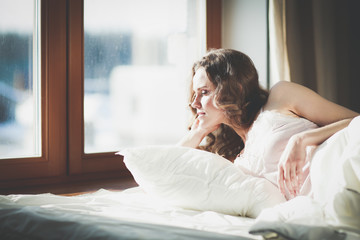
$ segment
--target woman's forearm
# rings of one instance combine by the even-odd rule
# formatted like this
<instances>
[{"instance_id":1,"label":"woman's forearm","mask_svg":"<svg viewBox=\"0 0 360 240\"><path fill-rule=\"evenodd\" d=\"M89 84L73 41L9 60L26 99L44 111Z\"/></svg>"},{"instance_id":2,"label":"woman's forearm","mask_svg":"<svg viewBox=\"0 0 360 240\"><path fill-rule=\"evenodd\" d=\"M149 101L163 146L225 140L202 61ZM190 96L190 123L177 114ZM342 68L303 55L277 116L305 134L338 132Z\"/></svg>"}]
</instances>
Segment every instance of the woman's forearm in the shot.
<instances>
[{"instance_id":1,"label":"woman's forearm","mask_svg":"<svg viewBox=\"0 0 360 240\"><path fill-rule=\"evenodd\" d=\"M301 139L301 143L305 146L317 146L324 142L325 141L334 134L348 126L352 119L351 117L350 119L346 119L323 126L316 129L314 129L300 133L298 137Z\"/></svg>"},{"instance_id":2,"label":"woman's forearm","mask_svg":"<svg viewBox=\"0 0 360 240\"><path fill-rule=\"evenodd\" d=\"M283 194L285 194L285 184L289 191L292 195L296 195L303 183L303 168L307 160L307 151L307 147L312 146L316 147L325 141L332 136L332 135L348 126L352 119L353 118L349 118L332 123L318 128L302 132L291 137L280 159L278 169L278 184L280 189Z\"/></svg>"}]
</instances>

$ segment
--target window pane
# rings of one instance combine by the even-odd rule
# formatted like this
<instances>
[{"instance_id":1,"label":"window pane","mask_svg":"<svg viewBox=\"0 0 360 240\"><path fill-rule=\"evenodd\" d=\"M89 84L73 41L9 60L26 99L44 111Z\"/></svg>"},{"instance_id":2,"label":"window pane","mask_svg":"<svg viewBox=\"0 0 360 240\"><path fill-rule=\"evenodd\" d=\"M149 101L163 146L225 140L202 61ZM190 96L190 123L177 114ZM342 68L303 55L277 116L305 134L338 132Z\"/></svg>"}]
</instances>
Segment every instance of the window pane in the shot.
<instances>
[{"instance_id":1,"label":"window pane","mask_svg":"<svg viewBox=\"0 0 360 240\"><path fill-rule=\"evenodd\" d=\"M188 121L187 98L187 90L191 67L194 60L198 59L205 51L205 1L189 0L85 0L84 14L85 36L85 86L84 103L85 153L97 152L116 151L124 147L157 144L174 144L182 137L186 130Z\"/></svg>"},{"instance_id":2,"label":"window pane","mask_svg":"<svg viewBox=\"0 0 360 240\"><path fill-rule=\"evenodd\" d=\"M41 155L40 108L40 77L39 73L40 61L40 14L39 0L0 0L0 107L0 158L9 158L32 157Z\"/></svg>"}]
</instances>

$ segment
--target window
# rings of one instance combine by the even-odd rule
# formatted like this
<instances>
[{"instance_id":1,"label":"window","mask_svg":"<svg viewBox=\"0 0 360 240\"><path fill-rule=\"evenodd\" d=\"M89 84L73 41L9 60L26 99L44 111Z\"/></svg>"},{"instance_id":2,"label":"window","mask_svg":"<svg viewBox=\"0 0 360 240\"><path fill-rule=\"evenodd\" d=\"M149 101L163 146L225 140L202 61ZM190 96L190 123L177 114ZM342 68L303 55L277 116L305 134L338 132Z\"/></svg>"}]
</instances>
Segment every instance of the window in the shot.
<instances>
[{"instance_id":1,"label":"window","mask_svg":"<svg viewBox=\"0 0 360 240\"><path fill-rule=\"evenodd\" d=\"M0 158L29 157L37 157L41 155L41 108L40 101L41 91L40 60L40 19L40 2L37 0L32 1L24 0L17 0L13 1L2 1L0 11Z\"/></svg>"},{"instance_id":2,"label":"window","mask_svg":"<svg viewBox=\"0 0 360 240\"><path fill-rule=\"evenodd\" d=\"M20 185L67 181L74 179L104 176L120 176L127 172L119 156L113 154L122 147L140 144L174 143L186 128L186 87L185 82L189 75L191 63L205 51L205 35L214 34L207 40L207 47L219 47L219 24L215 25L203 22L211 9L212 20L221 18L214 13L220 13L219 0L203 1L177 1L158 0L156 4L148 4L156 1L73 0L69 1L23 0L26 4L30 2L33 16L33 23L27 31L27 45L25 69L30 77L25 78L26 94L31 92L29 101L33 103L32 120L32 132L36 132L32 139L24 141L30 144L32 152L21 153L23 148L20 142L13 145L13 154L6 156L0 150L0 189ZM153 8L146 17L160 16L166 20L162 21L155 19L128 24L133 15L123 16L107 7L116 3L132 8L129 4L147 4L147 10ZM101 13L110 18L115 14L116 20L111 20L113 26L93 15ZM136 121L149 131L137 133L135 128L129 128ZM5 1L15 5L18 9L22 5L17 1ZM2 61L9 63L9 58L0 55ZM152 95L161 95L161 100L155 100ZM183 111L180 115L170 113L171 107L177 113ZM164 124L153 116L162 116ZM24 132L18 133L14 132L10 135L22 136ZM3 23L1 19L0 31L4 32ZM8 120L0 122L0 127L4 126ZM138 8L134 8L127 10L133 12ZM9 108L8 99L4 105ZM145 29L141 28L145 24L149 24ZM180 124L184 127L171 127ZM2 1L1 12L5 6ZM19 108L16 103L12 109ZM168 6L167 10L159 6ZM97 20L95 26L92 18ZM147 106L156 107L150 110ZM5 88L1 88L1 95ZM21 19L27 14L22 14ZM110 122L115 118L115 123Z\"/></svg>"},{"instance_id":3,"label":"window","mask_svg":"<svg viewBox=\"0 0 360 240\"><path fill-rule=\"evenodd\" d=\"M23 186L31 183L30 179L36 179L67 175L67 140L66 89L67 72L66 43L66 1L55 1L37 0L21 2L17 1L1 1L1 9L14 17L13 22L22 20L29 21L28 34L32 40L28 40L28 50L22 64L28 66L21 68L28 72L28 77L24 78L27 83L27 95L31 91L32 95L28 96L30 107L25 105L21 114L27 113L24 118L33 123L31 132L36 133L25 143L30 143L31 152L23 153L22 143L13 146L13 153L6 158L0 155L0 188L16 186ZM18 132L14 131L10 135L21 139L25 139L25 131ZM4 57L3 61L7 64L12 63L10 58ZM32 115L28 115L27 111L32 108ZM24 11L18 11L24 7ZM20 108L20 104L14 108ZM33 185L38 181L34 180Z\"/></svg>"},{"instance_id":4,"label":"window","mask_svg":"<svg viewBox=\"0 0 360 240\"><path fill-rule=\"evenodd\" d=\"M168 127L162 131L161 120L156 121L154 116L165 116L164 124L170 118L174 125L178 124L177 119L184 119L183 114L174 119L168 105L161 105L173 101L186 91L181 85L185 84L186 76L181 72L185 69L189 75L191 63L186 67L186 62L199 56L205 51L205 44L195 43L201 41L197 35L204 36L206 23L197 19L200 15L205 19L205 1L150 1L122 1L109 1L109 3L122 3L124 9L122 13L119 7L114 7L117 11L111 10L101 5L108 2L95 0L83 1L69 1L70 10L69 15L69 61L73 63L68 66L69 118L69 138L68 142L69 158L69 174L77 174L98 171L114 170L118 172L122 169L126 171L122 161L113 153L123 147L140 144L163 143L169 140L173 144L180 133ZM195 11L195 14L188 14L180 19L180 24L176 18L180 17L174 13L174 6L180 3L184 4L177 11L183 9L181 13ZM155 100L154 95L170 96L177 95L175 99L166 99L166 103L160 103L165 97L160 100ZM186 110L186 97L182 103L176 100L172 107ZM107 20L98 20L102 17L100 9L105 10ZM106 59L113 58L110 62L100 61L106 54ZM147 15L141 10L140 5L146 6ZM156 20L157 15L167 19L162 21ZM96 107L103 112L96 111L95 115L91 111ZM136 19L145 19L137 23ZM196 27L192 26L191 22L195 22ZM174 48L175 44L179 45L178 49ZM179 131L185 131L186 125L184 127ZM160 91L151 93L155 89ZM170 82L169 77L175 82ZM78 44L84 41L84 45Z\"/></svg>"},{"instance_id":5,"label":"window","mask_svg":"<svg viewBox=\"0 0 360 240\"><path fill-rule=\"evenodd\" d=\"M86 153L115 151L125 147L155 144L175 144L185 133L188 114L186 109L187 101L187 88L186 80L189 76L191 64L205 52L205 27L205 16L201 11L204 7L205 1L171 0L134 0L130 1L126 0L115 1L111 0L86 0L84 4L84 114L85 138L84 147Z\"/></svg>"}]
</instances>

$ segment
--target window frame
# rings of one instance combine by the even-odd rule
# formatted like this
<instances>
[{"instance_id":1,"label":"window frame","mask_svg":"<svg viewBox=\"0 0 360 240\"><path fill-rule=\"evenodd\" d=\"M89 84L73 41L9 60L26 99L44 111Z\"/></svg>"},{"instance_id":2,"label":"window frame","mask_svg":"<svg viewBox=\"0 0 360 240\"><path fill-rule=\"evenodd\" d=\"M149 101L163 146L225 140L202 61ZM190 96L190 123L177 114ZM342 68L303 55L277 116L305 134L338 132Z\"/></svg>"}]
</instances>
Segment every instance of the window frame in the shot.
<instances>
[{"instance_id":1,"label":"window frame","mask_svg":"<svg viewBox=\"0 0 360 240\"><path fill-rule=\"evenodd\" d=\"M0 189L9 189L21 186L57 183L98 178L131 177L130 172L126 169L121 156L115 155L115 152L94 153L88 154L84 153L83 99L84 95L84 55L83 0L63 0L59 1L41 0L41 90L42 152L42 157L24 158L0 159ZM206 0L206 15L212 17L207 17L206 24L206 48L221 48L221 0Z\"/></svg>"},{"instance_id":2,"label":"window frame","mask_svg":"<svg viewBox=\"0 0 360 240\"><path fill-rule=\"evenodd\" d=\"M115 172L121 175L126 175L128 172L122 160L121 156L115 154L115 152L109 152L85 154L84 151L84 68L84 0L73 0L69 2L69 39L68 43L69 49L68 53L69 57L68 74L69 90L68 99L68 109L69 119L68 123L69 129L68 135L69 163L69 174L72 175L96 172Z\"/></svg>"},{"instance_id":3,"label":"window frame","mask_svg":"<svg viewBox=\"0 0 360 240\"><path fill-rule=\"evenodd\" d=\"M41 100L41 120L42 124L41 129L41 144L42 148L40 157L19 158L5 159L0 159L0 187L9 184L6 180L10 181L14 179L33 178L45 177L61 175L66 173L66 107L63 97L66 93L66 50L66 11L66 1L50 1L42 0L41 3Z\"/></svg>"},{"instance_id":4,"label":"window frame","mask_svg":"<svg viewBox=\"0 0 360 240\"><path fill-rule=\"evenodd\" d=\"M128 172L122 160L121 156L115 155L115 152L109 152L84 154L84 115L78 113L83 113L84 107L84 20L84 5L83 0L71 0L69 3L69 67L69 103L68 107L69 111L69 150L69 174L78 174L91 172L108 171L115 171L125 175ZM207 0L206 5L206 16L212 16L206 18L206 28L207 49L212 48L219 48L221 45L221 0ZM80 90L81 94L77 94Z\"/></svg>"}]
</instances>

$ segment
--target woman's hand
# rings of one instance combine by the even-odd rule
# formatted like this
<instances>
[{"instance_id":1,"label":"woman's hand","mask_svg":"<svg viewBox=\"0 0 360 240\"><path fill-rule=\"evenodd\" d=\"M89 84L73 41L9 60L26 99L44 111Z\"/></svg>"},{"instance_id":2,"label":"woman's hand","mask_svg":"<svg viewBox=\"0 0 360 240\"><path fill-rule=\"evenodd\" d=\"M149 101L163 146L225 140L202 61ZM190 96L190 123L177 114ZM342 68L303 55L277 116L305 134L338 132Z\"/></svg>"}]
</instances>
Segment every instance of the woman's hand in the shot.
<instances>
[{"instance_id":1,"label":"woman's hand","mask_svg":"<svg viewBox=\"0 0 360 240\"><path fill-rule=\"evenodd\" d=\"M271 90L267 104L269 106L273 105L278 109L285 109L290 112L317 124L319 128L313 129L294 136L290 139L280 159L278 167L278 184L281 191L285 194L285 184L291 194L295 195L300 188L304 180L303 168L306 161L306 150L307 146L318 146L335 133L346 127L354 117L360 114L351 110L329 101L313 91L301 85L289 82L281 81L274 86Z\"/></svg>"},{"instance_id":2,"label":"woman's hand","mask_svg":"<svg viewBox=\"0 0 360 240\"><path fill-rule=\"evenodd\" d=\"M306 146L303 140L304 136L302 134L298 134L293 136L289 139L288 143L280 159L278 166L278 174L277 178L279 187L281 192L285 195L285 184L292 197L296 196L299 192L304 180L304 176L303 169L306 163Z\"/></svg>"},{"instance_id":3,"label":"woman's hand","mask_svg":"<svg viewBox=\"0 0 360 240\"><path fill-rule=\"evenodd\" d=\"M207 136L207 135L216 130L220 127L220 124L218 125L204 127L201 123L200 125L200 120L197 118L196 117L191 127L190 131L197 132L201 135Z\"/></svg>"},{"instance_id":4,"label":"woman's hand","mask_svg":"<svg viewBox=\"0 0 360 240\"><path fill-rule=\"evenodd\" d=\"M191 147L193 148L197 148L201 142L207 135L216 130L221 126L219 125L204 127L200 123L199 119L195 118L195 119L188 134L178 143L178 145L183 146Z\"/></svg>"},{"instance_id":5,"label":"woman's hand","mask_svg":"<svg viewBox=\"0 0 360 240\"><path fill-rule=\"evenodd\" d=\"M281 192L285 195L285 184L288 189L290 194L293 196L297 195L304 181L304 174L303 169L310 157L307 156L307 152L306 147L311 146L316 147L322 143L331 136L335 133L346 127L351 122L352 118L349 118L332 123L325 126L303 132L295 135L290 138L285 149L282 154L278 166L278 174L277 178L279 187Z\"/></svg>"}]
</instances>

